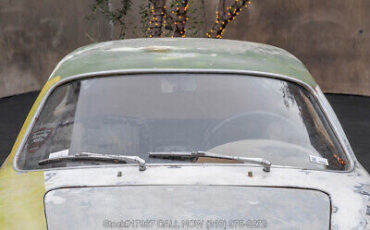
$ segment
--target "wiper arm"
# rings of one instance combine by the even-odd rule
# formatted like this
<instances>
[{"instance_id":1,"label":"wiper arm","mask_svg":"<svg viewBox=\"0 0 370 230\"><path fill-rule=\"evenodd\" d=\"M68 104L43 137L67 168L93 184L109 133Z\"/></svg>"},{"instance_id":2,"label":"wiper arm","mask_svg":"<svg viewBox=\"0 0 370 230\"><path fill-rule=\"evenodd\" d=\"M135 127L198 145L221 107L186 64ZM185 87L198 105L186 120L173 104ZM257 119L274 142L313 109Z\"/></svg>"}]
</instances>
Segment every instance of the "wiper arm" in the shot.
<instances>
[{"instance_id":1,"label":"wiper arm","mask_svg":"<svg viewBox=\"0 0 370 230\"><path fill-rule=\"evenodd\" d=\"M245 163L250 163L259 164L263 166L263 171L268 172L270 172L271 164L271 162L262 158L251 158L245 157L231 156L218 154L210 152L201 151L198 151L194 152L149 152L149 157L154 158L171 159L191 159L195 158L204 157L222 159L241 161Z\"/></svg>"},{"instance_id":2,"label":"wiper arm","mask_svg":"<svg viewBox=\"0 0 370 230\"><path fill-rule=\"evenodd\" d=\"M43 159L38 162L39 165L43 165L57 162L66 161L82 161L86 160L95 161L104 161L118 163L129 163L127 162L137 163L139 166L139 170L142 171L146 170L146 161L141 158L137 156L114 155L102 154L96 153L83 152L73 155L69 156L57 157L53 158Z\"/></svg>"}]
</instances>

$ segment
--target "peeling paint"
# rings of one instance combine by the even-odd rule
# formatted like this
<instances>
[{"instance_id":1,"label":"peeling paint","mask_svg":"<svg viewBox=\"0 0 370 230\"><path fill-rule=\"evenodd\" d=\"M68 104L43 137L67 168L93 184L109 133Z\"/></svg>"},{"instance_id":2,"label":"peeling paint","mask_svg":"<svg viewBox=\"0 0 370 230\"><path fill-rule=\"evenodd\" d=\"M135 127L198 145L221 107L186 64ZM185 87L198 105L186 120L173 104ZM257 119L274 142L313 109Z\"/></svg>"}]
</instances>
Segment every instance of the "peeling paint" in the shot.
<instances>
[{"instance_id":1,"label":"peeling paint","mask_svg":"<svg viewBox=\"0 0 370 230\"><path fill-rule=\"evenodd\" d=\"M280 48L264 44L249 42L226 40L195 38L188 38L174 39L162 38L156 39L131 39L116 41L112 41L95 44L80 48L71 53L59 62L49 79L59 75L65 78L75 75L93 72L109 71L123 69L161 69L165 68L180 69L226 69L258 71L284 75L303 81L312 87L317 87L316 83L305 67L298 59L288 52ZM139 52L149 48L147 47L157 47L157 49L168 49L172 52ZM183 57L185 61L181 61Z\"/></svg>"}]
</instances>

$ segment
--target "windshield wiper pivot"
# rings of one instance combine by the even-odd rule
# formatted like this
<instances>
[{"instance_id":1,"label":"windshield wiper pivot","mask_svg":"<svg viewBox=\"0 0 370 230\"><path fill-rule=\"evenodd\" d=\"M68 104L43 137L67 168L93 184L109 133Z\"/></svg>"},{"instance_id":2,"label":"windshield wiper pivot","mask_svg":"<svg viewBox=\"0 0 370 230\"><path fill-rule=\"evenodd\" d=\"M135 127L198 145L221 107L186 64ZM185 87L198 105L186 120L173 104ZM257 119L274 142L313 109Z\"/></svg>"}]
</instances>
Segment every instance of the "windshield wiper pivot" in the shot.
<instances>
[{"instance_id":1,"label":"windshield wiper pivot","mask_svg":"<svg viewBox=\"0 0 370 230\"><path fill-rule=\"evenodd\" d=\"M270 172L271 164L271 162L262 158L251 158L245 157L231 156L202 151L197 151L193 152L149 152L149 157L154 158L171 159L185 159L187 158L191 159L195 158L204 157L222 159L241 161L245 163L250 163L259 164L263 166L263 171L268 172Z\"/></svg>"}]
</instances>

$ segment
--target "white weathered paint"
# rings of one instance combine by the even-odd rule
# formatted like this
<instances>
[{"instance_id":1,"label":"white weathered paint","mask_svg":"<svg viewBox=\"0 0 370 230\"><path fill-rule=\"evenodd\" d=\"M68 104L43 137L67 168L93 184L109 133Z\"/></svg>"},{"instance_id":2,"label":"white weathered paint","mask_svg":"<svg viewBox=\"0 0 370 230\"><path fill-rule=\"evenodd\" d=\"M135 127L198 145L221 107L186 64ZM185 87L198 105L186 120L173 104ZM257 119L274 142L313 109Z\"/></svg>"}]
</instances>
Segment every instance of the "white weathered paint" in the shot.
<instances>
[{"instance_id":1,"label":"white weathered paint","mask_svg":"<svg viewBox=\"0 0 370 230\"><path fill-rule=\"evenodd\" d=\"M161 185L213 185L236 186L255 186L278 187L295 187L305 189L314 189L322 191L326 193L330 196L332 204L332 229L370 229L370 216L366 214L367 205L370 205L370 179L369 175L361 166L357 166L352 172L341 173L324 171L307 170L288 168L273 167L270 173L263 172L261 167L250 166L237 164L232 165L218 164L218 165L206 164L182 165L149 165L146 171L140 172L137 166L129 165L114 165L110 167L88 167L76 169L45 171L45 177L46 179L45 183L47 191L64 187L116 186ZM252 171L254 177L248 177L248 171ZM117 173L122 171L122 176L118 178Z\"/></svg>"}]
</instances>

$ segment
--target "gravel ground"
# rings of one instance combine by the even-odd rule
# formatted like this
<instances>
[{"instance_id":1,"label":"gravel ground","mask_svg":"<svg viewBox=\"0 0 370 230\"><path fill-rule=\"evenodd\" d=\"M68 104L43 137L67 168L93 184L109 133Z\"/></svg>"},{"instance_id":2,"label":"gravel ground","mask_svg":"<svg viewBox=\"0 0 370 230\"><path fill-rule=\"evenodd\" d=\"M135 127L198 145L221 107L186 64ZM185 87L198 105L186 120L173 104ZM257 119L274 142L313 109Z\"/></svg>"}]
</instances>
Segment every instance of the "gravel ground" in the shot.
<instances>
[{"instance_id":1,"label":"gravel ground","mask_svg":"<svg viewBox=\"0 0 370 230\"><path fill-rule=\"evenodd\" d=\"M366 169L370 172L370 97L333 94L327 94L326 96L332 105L348 137L354 151L358 159ZM38 94L38 92L33 92L4 98L0 98L0 164L4 161L10 152L13 144L23 123L26 118L27 114Z\"/></svg>"}]
</instances>

